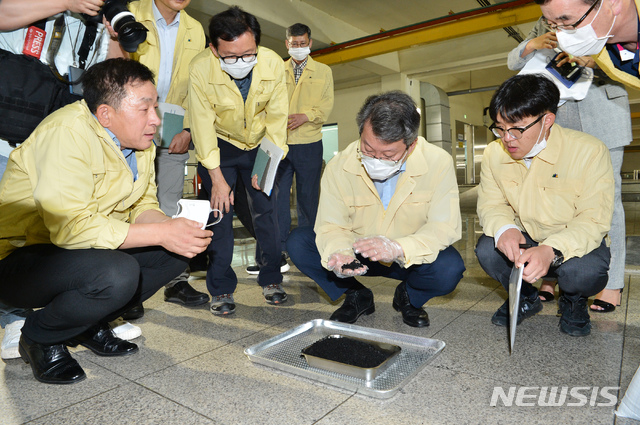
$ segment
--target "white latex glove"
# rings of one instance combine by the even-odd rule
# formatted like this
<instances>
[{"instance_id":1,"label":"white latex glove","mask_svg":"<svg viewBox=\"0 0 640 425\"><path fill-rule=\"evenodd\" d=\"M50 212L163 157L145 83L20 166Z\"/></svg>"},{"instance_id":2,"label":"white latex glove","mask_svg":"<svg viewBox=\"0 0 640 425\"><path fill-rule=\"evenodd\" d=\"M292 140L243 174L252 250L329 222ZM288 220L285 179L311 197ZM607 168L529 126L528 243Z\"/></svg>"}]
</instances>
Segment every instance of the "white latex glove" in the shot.
<instances>
[{"instance_id":1,"label":"white latex glove","mask_svg":"<svg viewBox=\"0 0 640 425\"><path fill-rule=\"evenodd\" d=\"M363 275L367 272L368 268L366 265L360 264L358 260L353 256L337 253L333 253L329 258L327 265L329 270L333 271L338 278L344 278L356 276ZM348 265L356 260L361 266L355 269L347 268L342 268L346 265Z\"/></svg>"},{"instance_id":2,"label":"white latex glove","mask_svg":"<svg viewBox=\"0 0 640 425\"><path fill-rule=\"evenodd\" d=\"M372 261L378 261L388 263L404 258L404 253L402 247L396 242L387 238L387 237L379 235L360 239L355 242L353 246L355 252Z\"/></svg>"}]
</instances>

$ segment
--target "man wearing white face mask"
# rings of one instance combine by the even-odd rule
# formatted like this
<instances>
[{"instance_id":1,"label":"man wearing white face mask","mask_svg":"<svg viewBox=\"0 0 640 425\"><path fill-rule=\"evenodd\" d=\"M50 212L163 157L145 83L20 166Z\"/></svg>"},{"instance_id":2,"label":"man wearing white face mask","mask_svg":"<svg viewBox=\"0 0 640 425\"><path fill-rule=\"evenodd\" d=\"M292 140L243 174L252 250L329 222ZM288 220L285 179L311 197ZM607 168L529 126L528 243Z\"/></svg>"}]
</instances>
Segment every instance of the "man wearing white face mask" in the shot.
<instances>
[{"instance_id":1,"label":"man wearing white face mask","mask_svg":"<svg viewBox=\"0 0 640 425\"><path fill-rule=\"evenodd\" d=\"M287 130L289 153L281 163L278 172L278 216L281 243L284 251L291 224L290 201L290 194L294 173L296 178L297 212L298 226L313 226L317 214L320 182L323 161L322 128L333 108L334 96L332 71L328 66L315 61L309 56L312 45L311 30L307 25L298 23L287 28L285 44L291 57L285 62L286 82L290 104ZM246 268L250 274L258 274L260 266L256 265ZM288 269L285 252L280 264Z\"/></svg>"},{"instance_id":2,"label":"man wearing white face mask","mask_svg":"<svg viewBox=\"0 0 640 425\"><path fill-rule=\"evenodd\" d=\"M537 289L531 284L544 277L556 278L562 294L559 301L561 331L573 336L589 335L591 327L587 306L587 298L600 292L607 284L610 253L605 236L610 228L613 206L614 183L609 151L602 142L588 134L563 128L554 123L560 91L551 80L538 74L512 76L494 94L489 111L494 124L490 127L499 140L488 145L484 152L478 198L478 216L484 232L477 243L476 254L483 269L507 289L512 266L524 267L518 322L543 310ZM492 324L506 327L508 320L508 299L492 316Z\"/></svg>"},{"instance_id":3,"label":"man wearing white face mask","mask_svg":"<svg viewBox=\"0 0 640 425\"><path fill-rule=\"evenodd\" d=\"M188 97L191 131L198 161L198 171L203 183L203 190L210 197L212 208L223 211L223 219L217 226L207 252L210 260L207 272L207 287L213 297L210 311L216 315L234 314L236 308L233 296L237 283L237 278L231 266L234 242L233 229L233 211L235 184L237 179L242 179L247 191L256 237L263 253L258 277L266 302L279 305L287 300L287 295L281 286L282 276L280 269L281 250L276 211L275 196L268 196L252 185L251 174L259 144L264 136L287 152L286 133L288 103L283 60L274 52L260 46L260 25L255 17L237 7L233 7L212 17L209 27L211 43L209 48L197 55L191 62Z\"/></svg>"},{"instance_id":4,"label":"man wearing white face mask","mask_svg":"<svg viewBox=\"0 0 640 425\"><path fill-rule=\"evenodd\" d=\"M640 60L640 51L638 47L639 31L638 11L640 7L640 0L535 0L540 5L548 26L557 33L558 43L562 50L576 56L595 55L596 63L613 79L640 90L640 80L638 70L638 64Z\"/></svg>"},{"instance_id":5,"label":"man wearing white face mask","mask_svg":"<svg viewBox=\"0 0 640 425\"><path fill-rule=\"evenodd\" d=\"M328 163L322 178L319 208L315 227L298 227L292 231L287 241L287 248L291 259L298 269L315 281L333 301L346 294L345 301L329 319L354 324L360 316L375 312L372 291L359 283L355 276L383 276L402 282L396 287L392 307L401 313L404 324L415 327L425 327L431 323L423 305L431 298L448 294L455 289L465 269L461 256L451 245L461 237L461 222L458 190L452 158L443 150L430 144L423 138L417 136L420 119L415 103L407 94L397 91L369 97L357 115L360 138L337 155Z\"/></svg>"}]
</instances>

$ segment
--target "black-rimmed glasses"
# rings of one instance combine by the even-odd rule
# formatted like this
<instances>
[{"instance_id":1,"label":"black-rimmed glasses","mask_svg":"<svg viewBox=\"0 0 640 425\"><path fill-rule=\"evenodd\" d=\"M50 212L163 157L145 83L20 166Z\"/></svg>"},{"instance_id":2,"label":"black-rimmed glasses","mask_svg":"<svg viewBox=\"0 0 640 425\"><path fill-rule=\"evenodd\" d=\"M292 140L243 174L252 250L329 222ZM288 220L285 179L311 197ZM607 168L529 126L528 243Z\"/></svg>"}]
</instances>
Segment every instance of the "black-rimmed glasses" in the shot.
<instances>
[{"instance_id":1,"label":"black-rimmed glasses","mask_svg":"<svg viewBox=\"0 0 640 425\"><path fill-rule=\"evenodd\" d=\"M513 127L505 130L505 129L496 126L494 122L489 128L497 138L504 138L505 133L508 133L512 138L517 140L521 138L524 132L540 121L546 114L542 114L544 115L539 116L536 120L524 127Z\"/></svg>"},{"instance_id":2,"label":"black-rimmed glasses","mask_svg":"<svg viewBox=\"0 0 640 425\"><path fill-rule=\"evenodd\" d=\"M596 0L579 20L572 24L556 24L550 21L543 17L543 23L549 30L554 31L559 30L567 32L572 32L576 30L579 25L583 22L595 7L602 0Z\"/></svg>"},{"instance_id":3,"label":"black-rimmed glasses","mask_svg":"<svg viewBox=\"0 0 640 425\"><path fill-rule=\"evenodd\" d=\"M247 54L239 56L228 56L224 57L220 56L220 59L226 64L233 64L237 63L238 59L240 59L244 62L246 63L254 61L257 57L257 53L252 53L254 54Z\"/></svg>"}]
</instances>

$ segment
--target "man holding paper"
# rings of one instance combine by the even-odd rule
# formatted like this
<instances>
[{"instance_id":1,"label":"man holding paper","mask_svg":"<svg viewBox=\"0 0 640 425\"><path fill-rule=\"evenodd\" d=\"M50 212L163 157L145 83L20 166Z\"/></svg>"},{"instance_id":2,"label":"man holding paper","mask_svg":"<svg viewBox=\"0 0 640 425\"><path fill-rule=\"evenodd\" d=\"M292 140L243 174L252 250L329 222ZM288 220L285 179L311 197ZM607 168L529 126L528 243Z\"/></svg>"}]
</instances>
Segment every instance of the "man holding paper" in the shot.
<instances>
[{"instance_id":1,"label":"man holding paper","mask_svg":"<svg viewBox=\"0 0 640 425\"><path fill-rule=\"evenodd\" d=\"M489 144L484 152L478 198L478 216L484 232L477 243L476 254L483 269L507 289L513 265L524 268L517 323L543 310L537 289L531 284L544 277L556 278L562 294L559 300L560 330L572 336L589 335L591 328L586 299L600 292L607 284L610 253L606 237L610 227L613 208L614 184L612 167L608 149L601 141L585 133L563 128L554 123L560 94L555 84L548 78L536 73L511 77L496 92L490 104L489 113L494 122L490 128L500 140ZM507 300L493 315L492 323L505 327L509 320Z\"/></svg>"},{"instance_id":2,"label":"man holding paper","mask_svg":"<svg viewBox=\"0 0 640 425\"><path fill-rule=\"evenodd\" d=\"M288 299L281 286L282 278L280 267L281 248L274 195L268 196L257 187L257 180L252 184L252 172L259 145L265 137L286 154L286 132L288 109L288 101L283 61L276 53L259 45L261 32L257 18L237 7L233 7L212 17L209 28L211 44L191 62L188 103L193 138L199 163L198 170L206 194L210 197L212 208L221 210L225 216L217 226L208 251L210 261L207 273L207 287L213 297L210 311L216 315L234 314L236 308L233 296L237 283L237 278L231 266L234 240L232 223L235 185L237 179L241 179L247 189L256 238L262 249L261 269L257 278L267 303L280 304Z\"/></svg>"},{"instance_id":3,"label":"man holding paper","mask_svg":"<svg viewBox=\"0 0 640 425\"><path fill-rule=\"evenodd\" d=\"M191 0L142 0L129 3L129 8L134 15L149 31L145 42L141 43L131 57L149 67L155 74L159 100L158 112L162 120L156 140L156 179L158 190L157 197L162 211L169 216L174 216L178 209L177 203L182 198L186 163L189 158L189 148L191 137L185 111L188 86L189 64L194 57L206 47L205 35L201 23L188 15L184 9L189 5ZM188 284L189 273L188 269L167 285L164 300L187 306L196 306L209 302L208 294L197 291ZM141 306L137 306L132 311L125 314L125 319L134 319L140 317L144 311Z\"/></svg>"}]
</instances>

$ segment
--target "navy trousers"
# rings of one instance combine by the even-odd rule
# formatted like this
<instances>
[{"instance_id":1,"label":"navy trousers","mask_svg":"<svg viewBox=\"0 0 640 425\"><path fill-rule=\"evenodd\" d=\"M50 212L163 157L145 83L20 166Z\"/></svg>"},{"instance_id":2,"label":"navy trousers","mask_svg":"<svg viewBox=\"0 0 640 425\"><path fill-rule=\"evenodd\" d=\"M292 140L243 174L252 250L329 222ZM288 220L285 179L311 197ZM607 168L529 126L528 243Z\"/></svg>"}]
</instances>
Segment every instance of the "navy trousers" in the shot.
<instances>
[{"instance_id":1,"label":"navy trousers","mask_svg":"<svg viewBox=\"0 0 640 425\"><path fill-rule=\"evenodd\" d=\"M404 268L395 263L388 267L378 262L372 262L358 255L357 259L369 268L365 276L384 276L389 278L406 282L407 291L411 304L415 307L420 308L431 298L448 294L454 290L461 279L465 270L463 261L456 249L450 246L439 253L437 259L432 263L416 265ZM291 259L298 269L317 283L327 294L332 300L336 300L356 282L355 278L338 278L334 272L326 270L322 265L320 256L315 241L315 233L311 227L298 227L292 231L287 242L287 248Z\"/></svg>"},{"instance_id":2,"label":"navy trousers","mask_svg":"<svg viewBox=\"0 0 640 425\"><path fill-rule=\"evenodd\" d=\"M268 196L261 191L255 190L251 184L251 174L257 153L257 149L245 151L219 138L218 145L220 152L220 168L227 183L235 193L237 179L242 179L248 196L248 205L250 210L256 238L262 250L261 258L256 260L261 264L257 282L263 287L272 284L282 283L282 275L280 271L281 247L279 236L275 196ZM237 284L237 277L231 266L234 247L233 220L233 205L228 213L224 215L221 222L211 228L214 234L207 250L209 257L209 264L206 277L207 287L212 296L231 294L235 291ZM201 178L203 190L210 200L212 184L208 171L199 163L197 172Z\"/></svg>"}]
</instances>

